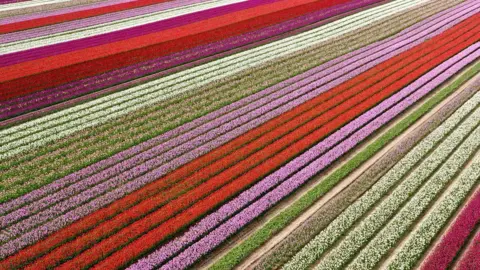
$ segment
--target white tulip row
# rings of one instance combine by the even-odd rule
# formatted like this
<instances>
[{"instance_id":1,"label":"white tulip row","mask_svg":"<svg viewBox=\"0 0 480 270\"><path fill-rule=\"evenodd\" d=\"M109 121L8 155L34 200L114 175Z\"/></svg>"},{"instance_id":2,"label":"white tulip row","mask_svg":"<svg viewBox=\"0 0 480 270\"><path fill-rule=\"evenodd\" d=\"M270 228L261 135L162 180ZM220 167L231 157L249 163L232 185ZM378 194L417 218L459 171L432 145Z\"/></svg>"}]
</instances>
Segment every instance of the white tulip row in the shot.
<instances>
[{"instance_id":1,"label":"white tulip row","mask_svg":"<svg viewBox=\"0 0 480 270\"><path fill-rule=\"evenodd\" d=\"M87 27L39 37L12 42L0 45L0 55L7 54L54 44L98 35L142 25L196 12L213 8L246 1L247 0L214 0L210 1L184 6L138 16Z\"/></svg>"},{"instance_id":2,"label":"white tulip row","mask_svg":"<svg viewBox=\"0 0 480 270\"><path fill-rule=\"evenodd\" d=\"M295 52L340 35L371 23L383 17L378 15L381 10L373 10L369 13L357 14L318 28L313 32L309 30L309 36L305 33L289 38L221 59L138 86L70 108L28 122L11 128L0 131L0 159L7 158L13 155L61 138L88 127L94 126L124 115L135 110L140 109L171 97L190 91L195 88L226 77L246 69L287 54ZM426 1L422 0L412 2L402 0L402 6L395 5L394 11L387 12L392 6L380 6L390 15Z\"/></svg>"},{"instance_id":3,"label":"white tulip row","mask_svg":"<svg viewBox=\"0 0 480 270\"><path fill-rule=\"evenodd\" d=\"M387 267L390 269L411 269L422 255L426 249L441 229L446 226L449 219L456 210L464 201L468 194L477 183L480 178L480 153L477 153L472 162L461 174L458 180L441 201L436 204L431 212L427 215L416 229L410 233L404 245L395 253Z\"/></svg>"},{"instance_id":4,"label":"white tulip row","mask_svg":"<svg viewBox=\"0 0 480 270\"><path fill-rule=\"evenodd\" d=\"M444 137L457 127L464 117L471 113L475 108L475 112L469 117L469 122L462 123L462 127L469 123L472 130L480 118L480 109L476 109L480 102L480 93L477 93L442 124L426 137L418 144L393 167L361 197L351 205L314 238L287 263L282 268L286 270L299 269L304 269L315 262L319 258L366 213L389 192L390 189L400 182L403 177L434 148L441 142ZM464 128L453 132L449 138L441 144L444 145L453 145L459 142L460 135L466 135L467 130ZM425 172L424 167L434 167L424 161L412 174L418 175ZM386 201L382 204L386 206L391 202ZM412 176L407 183L413 182ZM435 154L436 158L440 159L439 154ZM442 157L445 157L445 152L440 152L444 154ZM358 236L352 233L348 235ZM442 149L447 148L443 145ZM429 159L433 159L432 155ZM437 164L441 162L437 160Z\"/></svg>"},{"instance_id":5,"label":"white tulip row","mask_svg":"<svg viewBox=\"0 0 480 270\"><path fill-rule=\"evenodd\" d=\"M476 151L480 144L480 127L477 127L474 131L449 158L408 202L400 211L399 207L405 200L399 197L395 198L395 193L391 196L393 203L390 209L385 209L378 208L378 212L373 213L368 217L377 218L381 215L386 217L387 224L375 222L381 226L366 227L367 233L362 236L364 239L363 243L368 240L371 235L375 236L361 251L348 267L348 269L371 269L376 266L389 250L393 248L401 238L429 206L431 202L435 200L436 196L441 193L443 189L455 175ZM400 190L400 192L412 192L413 188L409 190ZM375 233L380 227L382 230L375 235ZM396 213L393 218L390 217L391 213ZM433 158L438 159L434 151ZM404 193L404 197L408 197L408 193ZM431 171L426 172L430 175ZM480 121L479 118L477 125Z\"/></svg>"}]
</instances>

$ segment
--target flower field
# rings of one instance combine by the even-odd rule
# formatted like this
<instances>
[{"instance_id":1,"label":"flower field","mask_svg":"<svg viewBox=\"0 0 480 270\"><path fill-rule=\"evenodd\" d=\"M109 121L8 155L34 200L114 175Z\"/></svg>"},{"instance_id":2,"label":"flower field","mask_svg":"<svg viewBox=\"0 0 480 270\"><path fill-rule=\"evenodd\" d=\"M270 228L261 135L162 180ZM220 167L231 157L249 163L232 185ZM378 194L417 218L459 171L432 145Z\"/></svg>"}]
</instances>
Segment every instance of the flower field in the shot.
<instances>
[{"instance_id":1,"label":"flower field","mask_svg":"<svg viewBox=\"0 0 480 270\"><path fill-rule=\"evenodd\" d=\"M480 0L79 0L1 0L0 11L0 269L426 269L480 269L480 75Z\"/></svg>"}]
</instances>

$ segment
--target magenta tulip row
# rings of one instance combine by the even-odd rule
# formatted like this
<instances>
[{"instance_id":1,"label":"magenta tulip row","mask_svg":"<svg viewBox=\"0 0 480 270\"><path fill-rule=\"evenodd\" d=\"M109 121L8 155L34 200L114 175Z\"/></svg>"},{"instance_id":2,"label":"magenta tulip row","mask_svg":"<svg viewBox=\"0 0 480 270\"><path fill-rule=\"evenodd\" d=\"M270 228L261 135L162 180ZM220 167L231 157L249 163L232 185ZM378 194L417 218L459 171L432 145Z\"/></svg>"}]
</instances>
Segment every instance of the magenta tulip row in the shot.
<instances>
[{"instance_id":1,"label":"magenta tulip row","mask_svg":"<svg viewBox=\"0 0 480 270\"><path fill-rule=\"evenodd\" d=\"M472 241L465 252L465 253L460 260L456 269L461 270L471 270L480 269L480 231L475 234L475 235ZM478 208L477 211L478 213Z\"/></svg>"},{"instance_id":2,"label":"magenta tulip row","mask_svg":"<svg viewBox=\"0 0 480 270\"><path fill-rule=\"evenodd\" d=\"M447 269L453 261L458 252L466 242L469 236L475 228L476 224L480 221L480 202L480 191L477 191L472 198L461 211L447 231L442 237L440 241L431 252L422 265L422 269L426 270L429 269L433 270L436 269Z\"/></svg>"}]
</instances>

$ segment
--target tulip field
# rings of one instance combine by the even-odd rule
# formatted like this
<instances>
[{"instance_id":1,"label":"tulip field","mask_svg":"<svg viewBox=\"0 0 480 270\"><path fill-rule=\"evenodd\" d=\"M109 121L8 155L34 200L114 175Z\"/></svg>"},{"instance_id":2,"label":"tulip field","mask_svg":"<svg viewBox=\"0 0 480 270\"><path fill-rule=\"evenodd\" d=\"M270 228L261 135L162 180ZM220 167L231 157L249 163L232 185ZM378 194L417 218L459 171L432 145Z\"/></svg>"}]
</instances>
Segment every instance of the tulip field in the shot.
<instances>
[{"instance_id":1,"label":"tulip field","mask_svg":"<svg viewBox=\"0 0 480 270\"><path fill-rule=\"evenodd\" d=\"M0 0L0 269L259 269L353 269L480 269L480 0Z\"/></svg>"}]
</instances>

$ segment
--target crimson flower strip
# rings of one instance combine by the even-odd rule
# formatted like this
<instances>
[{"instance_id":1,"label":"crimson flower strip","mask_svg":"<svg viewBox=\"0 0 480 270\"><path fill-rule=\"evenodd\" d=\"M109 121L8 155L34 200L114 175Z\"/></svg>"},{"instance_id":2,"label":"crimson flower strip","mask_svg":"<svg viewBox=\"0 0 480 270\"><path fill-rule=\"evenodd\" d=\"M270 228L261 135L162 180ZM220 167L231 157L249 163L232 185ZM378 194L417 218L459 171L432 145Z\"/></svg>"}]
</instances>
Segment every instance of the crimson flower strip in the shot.
<instances>
[{"instance_id":1,"label":"crimson flower strip","mask_svg":"<svg viewBox=\"0 0 480 270\"><path fill-rule=\"evenodd\" d=\"M80 171L34 191L10 202L4 203L0 209L0 213L4 214L17 208L26 203L31 202L59 189L76 182L83 178L117 163L123 159L133 156L183 133L199 130L209 130L203 127L218 127L227 121L220 122L219 119L231 119L223 115L230 112L229 117L236 118L253 108L249 105L248 109L240 111L238 108L245 106L275 92L287 86L290 91L303 84L312 82L313 79L318 79L318 76L311 76L317 74L324 77L327 73L322 71L344 61L338 68L346 69L350 66L355 67L356 60L363 64L362 58L368 61L373 61L374 55L368 53L369 51L376 52L389 46L400 47L395 45L403 45L414 40L414 37L419 37L433 30L432 26L437 20L429 19L420 24L418 29L416 25L407 29L399 34L412 34L407 36L400 36L394 39L389 39L384 42L378 42L367 47L348 54L331 61L323 65L250 96L232 104L228 105L221 109L186 124L146 142L118 154L108 159L97 163ZM449 28L465 18L465 15L433 32L423 38L430 38ZM447 18L443 17L454 18L456 15L448 14L437 14L442 16L435 19L443 20ZM194 131L191 137L181 137L189 140L200 133ZM452 10L457 14L462 14L458 10ZM148 156L141 161L148 160L150 155L144 154ZM184 142L176 137L175 141ZM420 35L413 35L418 33L422 31ZM130 162L122 164L127 166ZM436 23L434 27L440 27ZM159 152L151 152L155 155ZM354 69L353 74L357 74Z\"/></svg>"},{"instance_id":2,"label":"crimson flower strip","mask_svg":"<svg viewBox=\"0 0 480 270\"><path fill-rule=\"evenodd\" d=\"M362 0L360 1L354 1L344 4L321 10L272 26L204 45L201 45L191 49L172 54L167 56L133 65L74 82L8 100L4 102L4 106L0 107L0 119L8 118L64 100L89 93L102 88L117 84L143 76L180 65L188 63L208 56L215 55L219 58L231 54L233 49L253 43L266 43L275 37L293 30L292 35L307 29L295 29L307 26L308 29L316 27L323 24L323 22L315 23L315 22L377 2L379 0ZM194 63L186 66L193 66ZM169 73L162 73L163 76Z\"/></svg>"},{"instance_id":3,"label":"crimson flower strip","mask_svg":"<svg viewBox=\"0 0 480 270\"><path fill-rule=\"evenodd\" d=\"M454 269L463 270L470 270L479 269L480 267L480 231L477 231L477 232L472 240L472 241L458 263L457 267Z\"/></svg>"},{"instance_id":4,"label":"crimson flower strip","mask_svg":"<svg viewBox=\"0 0 480 270\"><path fill-rule=\"evenodd\" d=\"M175 157L180 155L195 148L235 127L253 119L258 123L265 122L262 120L270 118L288 110L308 100L329 88L363 72L369 68L387 59L420 43L431 35L428 36L409 44L408 43L415 39L411 38L397 43L386 52L372 53L367 59L360 55L327 69L332 71L329 75L326 71L319 72L308 78L307 82L295 83L277 93L268 99L268 103L280 96L282 98L263 107L261 107L266 101L250 103L245 109L258 108L257 110L251 111L246 115L241 118L237 110L211 122L206 124L205 127L211 128L221 120L233 120L226 125L210 131L204 136L195 138L195 136L208 130L209 129L197 128L186 134L182 135L167 143L162 144L135 158L132 158L118 164L102 172L101 178L95 175L86 180L87 184L83 182L73 185L59 193L53 193L41 200L36 202L28 207L21 208L14 212L0 218L0 224L5 227L15 221L32 214L54 203L71 196L78 192L87 188L100 181L113 176L134 166L145 162L154 157L158 160L165 162L169 160L159 155L167 150L177 146L181 143L188 143L188 147L184 147L180 148L181 152L169 152L167 156ZM51 212L56 214L65 212L68 207L72 208L75 204L71 200L63 203L64 207L51 209ZM277 107L293 97L302 96L296 101L288 104L288 106ZM381 56L381 53L385 53L399 47L400 49L384 55L377 60L368 62L375 55ZM330 83L317 89L316 87L332 80L336 77L348 72L348 76L340 77L334 80L335 84ZM131 178L144 172L142 170L134 169L134 174L128 175ZM238 130L226 138L229 139L236 137L242 130ZM146 163L150 167L155 167L163 163ZM247 126L244 126L243 130L252 126L251 124ZM90 197L95 196L95 193L90 192ZM354 62L352 61L361 59L361 61ZM293 93L288 95L286 94L293 91ZM88 197L83 196L86 201ZM314 79L318 81L312 83ZM215 145L211 145L212 150ZM272 112L264 113L272 110Z\"/></svg>"},{"instance_id":5,"label":"crimson flower strip","mask_svg":"<svg viewBox=\"0 0 480 270\"><path fill-rule=\"evenodd\" d=\"M195 220L198 216L203 215L210 209L237 193L257 179L264 176L282 164L285 160L294 157L296 153L303 151L315 143L326 134L344 124L383 99L400 87L410 82L429 69L427 65L416 70L388 87L376 84L381 89L385 87L384 92L380 92L357 107L338 116L335 120L331 122L286 148L265 162L249 171L230 183L211 194L206 198L134 241L101 262L96 266L100 269L120 267L131 260L147 251L162 241L165 237ZM139 233L138 229L152 226L151 222L159 217L168 213L175 205L169 203L165 209L161 208L151 215L130 226L123 229L118 233L64 264L61 268L82 267L88 266L89 259L93 262L101 258L96 254L105 254L113 246L117 246L126 239L132 239L132 236ZM190 204L210 186L215 184L215 177L220 180L242 168L242 163L236 165L216 176L209 181L206 186L201 186L174 201L179 207L184 207ZM451 55L456 53L459 49L455 48L440 56L429 62L429 64L435 65L440 63ZM471 44L473 40L477 40L480 35L472 37L470 41L460 43L460 50ZM250 163L257 159L254 154ZM280 141L271 144L266 149ZM33 268L39 266L34 264Z\"/></svg>"},{"instance_id":6,"label":"crimson flower strip","mask_svg":"<svg viewBox=\"0 0 480 270\"><path fill-rule=\"evenodd\" d=\"M233 234L287 196L334 161L357 145L366 138L430 92L442 83L480 56L480 44L477 43L442 64L404 89L419 90L394 106L380 116L368 115L381 107L383 103L361 116L371 119L376 118L325 154L318 157L328 143L323 141L270 176L264 179L265 183L269 180L271 186L275 186L278 179L289 179L252 204L234 200L229 204L224 205L225 209L237 207L242 204L250 206L245 209L207 235L198 242L188 248L159 269L185 269L207 253L211 251ZM150 269L157 266L164 260L164 256L160 255L159 250L128 269ZM216 213L209 216L209 220L205 219L198 223L199 227L193 228L189 232L208 230L212 228L211 224L218 223L221 218L215 214L221 212L223 206ZM172 250L168 250L170 243L161 251L168 253L176 250L172 241ZM255 186L249 195L254 199ZM186 236L177 241L188 241ZM309 165L299 171L297 170L309 163ZM248 200L247 190L244 200ZM338 132L337 136L342 137L342 133ZM354 129L362 126L358 120L359 124ZM451 64L455 64L444 72ZM264 194L263 190L259 195Z\"/></svg>"},{"instance_id":7,"label":"crimson flower strip","mask_svg":"<svg viewBox=\"0 0 480 270\"><path fill-rule=\"evenodd\" d=\"M480 201L480 192L478 189L473 196L462 209L460 213L455 217L454 221L445 234L441 238L429 255L421 265L421 269L426 270L443 269L447 269L451 264L461 248L464 246L468 238L480 220Z\"/></svg>"}]
</instances>

